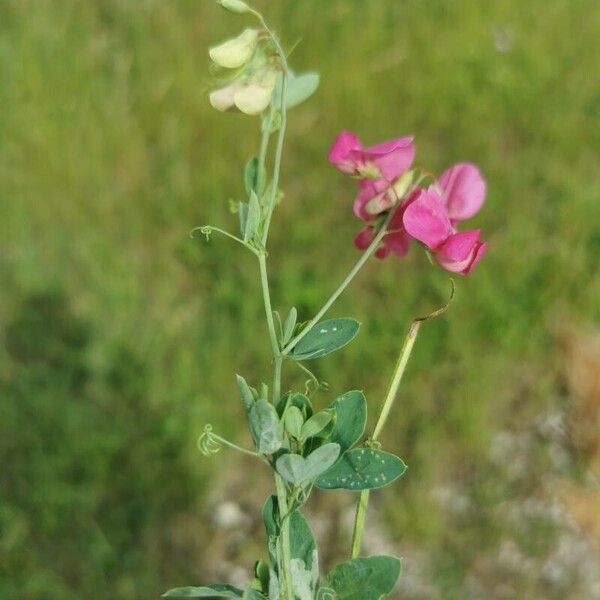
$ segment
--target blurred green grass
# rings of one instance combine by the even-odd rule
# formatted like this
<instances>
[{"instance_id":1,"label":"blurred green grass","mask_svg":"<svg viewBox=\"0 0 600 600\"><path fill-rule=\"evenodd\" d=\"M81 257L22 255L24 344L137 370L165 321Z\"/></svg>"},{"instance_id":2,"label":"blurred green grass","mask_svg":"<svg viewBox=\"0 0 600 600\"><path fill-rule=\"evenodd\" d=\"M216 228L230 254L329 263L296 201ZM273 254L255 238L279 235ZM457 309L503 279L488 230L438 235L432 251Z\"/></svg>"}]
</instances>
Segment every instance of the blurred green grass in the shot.
<instances>
[{"instance_id":1,"label":"blurred green grass","mask_svg":"<svg viewBox=\"0 0 600 600\"><path fill-rule=\"evenodd\" d=\"M195 438L206 420L243 441L247 439L232 376L237 371L256 381L268 370L268 349L252 256L216 237L209 244L188 235L193 226L206 223L236 227L227 202L242 195L241 168L258 143L255 120L212 112L205 97L209 87L207 47L242 28L245 20L224 14L210 1L107 0L100 2L7 0L0 5L0 293L1 485L0 595L9 599L130 598L151 597L198 566L171 552L165 531L178 515L200 510L203 489L214 467L195 452ZM476 160L488 178L489 198L477 221L489 243L488 255L471 278L462 281L448 317L423 329L387 441L412 467L402 486L387 493L391 531L441 556L439 574L449 597L461 597L461 582L476 553L496 540L488 510L506 492L481 488L481 521L466 528L453 525L428 498L432 485L451 476L477 479L482 455L498 428L523 425L556 400L560 387L553 331L556 324L599 321L600 191L600 85L595 74L600 53L600 9L594 0L397 1L259 2L289 47L299 40L290 60L296 69L315 68L322 73L322 87L311 102L292 112L282 179L286 197L275 217L270 257L275 308L297 306L303 319L312 315L357 257L350 241L358 225L350 212L354 189L325 162L328 146L341 127L355 130L368 142L406 133L416 133L419 164L437 172L458 160ZM371 264L333 311L363 321L360 339L343 352L315 365L319 376L331 383L329 396L359 386L377 403L410 319L436 306L447 293L447 278L414 249L407 260ZM288 383L302 386L302 376L289 372Z\"/></svg>"}]
</instances>

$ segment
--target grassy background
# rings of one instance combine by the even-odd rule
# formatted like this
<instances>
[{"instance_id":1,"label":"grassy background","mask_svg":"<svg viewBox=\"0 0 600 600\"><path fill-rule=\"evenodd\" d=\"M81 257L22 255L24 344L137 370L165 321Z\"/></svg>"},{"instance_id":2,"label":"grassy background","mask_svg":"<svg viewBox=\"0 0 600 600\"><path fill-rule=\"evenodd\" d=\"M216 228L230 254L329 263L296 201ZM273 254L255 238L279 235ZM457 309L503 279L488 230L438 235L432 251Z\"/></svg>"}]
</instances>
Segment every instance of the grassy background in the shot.
<instances>
[{"instance_id":1,"label":"grassy background","mask_svg":"<svg viewBox=\"0 0 600 600\"><path fill-rule=\"evenodd\" d=\"M207 244L187 236L193 226L206 223L236 227L227 202L242 195L241 167L257 145L256 122L246 116L217 114L208 107L208 46L241 29L244 19L228 16L207 0L4 1L0 3L0 459L0 597L9 599L152 598L169 585L201 576L203 560L173 546L172 525L183 515L203 515L205 493L215 480L216 461L204 461L195 450L195 439L206 421L244 443L247 439L232 374L237 371L257 381L268 369L268 349L253 259L220 237ZM286 196L275 217L270 261L275 306L284 312L292 305L309 318L356 258L351 242L357 223L350 212L354 189L325 162L328 147L340 128L354 129L369 143L399 134L416 133L418 164L435 171L464 158L478 162L489 181L489 200L476 220L489 242L489 253L471 278L462 281L448 317L423 328L386 444L399 451L411 468L402 485L384 495L383 509L391 538L424 550L433 567L431 577L440 598L478 597L465 583L480 557L498 546L505 535L495 509L521 492L487 460L488 449L499 430L529 431L538 416L564 402L555 328L599 321L600 174L600 86L595 74L600 53L600 10L595 0L384 0L366 3L356 0L259 2L289 47L301 39L290 60L296 69L318 68L323 84L312 101L292 111L282 181ZM375 404L382 393L410 318L438 305L447 292L447 278L414 249L406 261L373 262L333 311L358 317L364 323L358 343L314 366L331 387L317 402L359 386ZM459 481L477 507L465 521L457 520L430 497L434 486ZM539 526L522 542L525 555L544 552L547 528ZM518 588L509 596L488 587L484 597L552 598L543 588ZM534 486L548 468L540 459L523 486ZM290 371L287 384L301 385L302 378Z\"/></svg>"}]
</instances>

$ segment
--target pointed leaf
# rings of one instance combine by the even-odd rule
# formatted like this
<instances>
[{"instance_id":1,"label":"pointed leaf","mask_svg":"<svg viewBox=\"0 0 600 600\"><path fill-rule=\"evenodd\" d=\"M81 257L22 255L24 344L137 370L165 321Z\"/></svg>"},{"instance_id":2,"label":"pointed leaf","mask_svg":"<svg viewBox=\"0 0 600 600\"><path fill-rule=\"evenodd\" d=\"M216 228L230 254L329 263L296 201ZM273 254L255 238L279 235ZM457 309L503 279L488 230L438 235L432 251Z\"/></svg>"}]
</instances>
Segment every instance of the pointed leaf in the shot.
<instances>
[{"instance_id":1,"label":"pointed leaf","mask_svg":"<svg viewBox=\"0 0 600 600\"><path fill-rule=\"evenodd\" d=\"M247 202L238 202L238 213L240 228L240 232L243 237L245 235L246 225L248 216L249 206Z\"/></svg>"},{"instance_id":2,"label":"pointed leaf","mask_svg":"<svg viewBox=\"0 0 600 600\"><path fill-rule=\"evenodd\" d=\"M292 307L285 321L283 328L282 341L282 346L288 343L292 337L297 321L297 311L295 307Z\"/></svg>"},{"instance_id":3,"label":"pointed leaf","mask_svg":"<svg viewBox=\"0 0 600 600\"><path fill-rule=\"evenodd\" d=\"M320 433L331 421L334 415L335 414L328 410L322 410L310 417L302 426L301 433L301 441L305 442L308 438L313 437Z\"/></svg>"},{"instance_id":4,"label":"pointed leaf","mask_svg":"<svg viewBox=\"0 0 600 600\"><path fill-rule=\"evenodd\" d=\"M243 598L243 591L228 584L213 584L213 585L197 587L182 587L169 590L162 596L168 598L229 598L238 599Z\"/></svg>"},{"instance_id":5,"label":"pointed leaf","mask_svg":"<svg viewBox=\"0 0 600 600\"><path fill-rule=\"evenodd\" d=\"M243 403L245 408L249 412L254 404L255 400L250 387L242 376L236 374L236 381L239 392Z\"/></svg>"},{"instance_id":6,"label":"pointed leaf","mask_svg":"<svg viewBox=\"0 0 600 600\"><path fill-rule=\"evenodd\" d=\"M252 157L246 165L244 175L244 183L246 192L249 197L252 191L258 194L259 190L257 189L259 164L258 157Z\"/></svg>"},{"instance_id":7,"label":"pointed leaf","mask_svg":"<svg viewBox=\"0 0 600 600\"><path fill-rule=\"evenodd\" d=\"M341 448L342 453L351 448L362 436L366 427L367 417L367 403L363 393L355 390L344 394L332 403L331 408L336 413L336 418L328 440L339 444Z\"/></svg>"},{"instance_id":8,"label":"pointed leaf","mask_svg":"<svg viewBox=\"0 0 600 600\"><path fill-rule=\"evenodd\" d=\"M258 232L258 228L260 224L261 211L260 210L260 204L256 193L252 190L248 204L248 210L243 235L244 241L247 241L253 237Z\"/></svg>"},{"instance_id":9,"label":"pointed leaf","mask_svg":"<svg viewBox=\"0 0 600 600\"><path fill-rule=\"evenodd\" d=\"M360 324L355 319L349 318L337 318L323 321L315 325L298 343L292 351L291 356L298 361L307 360L322 357L339 349L348 344L357 334Z\"/></svg>"},{"instance_id":10,"label":"pointed leaf","mask_svg":"<svg viewBox=\"0 0 600 600\"><path fill-rule=\"evenodd\" d=\"M273 454L283 446L283 426L273 405L261 398L255 402L249 414L249 420L251 433L259 452L263 454Z\"/></svg>"},{"instance_id":11,"label":"pointed leaf","mask_svg":"<svg viewBox=\"0 0 600 600\"><path fill-rule=\"evenodd\" d=\"M344 489L355 491L380 488L390 484L404 473L407 467L399 457L383 451L364 448L358 448L347 451L333 467L319 477L316 482L316 486L322 489Z\"/></svg>"},{"instance_id":12,"label":"pointed leaf","mask_svg":"<svg viewBox=\"0 0 600 600\"><path fill-rule=\"evenodd\" d=\"M318 597L325 598L330 597L336 600L378 600L393 590L400 573L400 559L389 556L374 556L366 558L360 558L348 561L337 566L328 574L319 590Z\"/></svg>"}]
</instances>

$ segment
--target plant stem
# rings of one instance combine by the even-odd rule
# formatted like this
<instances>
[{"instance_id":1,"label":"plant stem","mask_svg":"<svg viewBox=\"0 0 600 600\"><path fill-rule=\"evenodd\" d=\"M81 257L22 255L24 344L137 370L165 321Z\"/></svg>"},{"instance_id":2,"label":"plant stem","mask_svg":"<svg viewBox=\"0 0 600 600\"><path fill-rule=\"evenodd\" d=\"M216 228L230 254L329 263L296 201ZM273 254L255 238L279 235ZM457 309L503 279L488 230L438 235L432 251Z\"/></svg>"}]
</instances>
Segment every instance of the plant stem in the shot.
<instances>
[{"instance_id":1,"label":"plant stem","mask_svg":"<svg viewBox=\"0 0 600 600\"><path fill-rule=\"evenodd\" d=\"M394 372L389 388L382 406L379 415L373 434L369 441L376 442L388 418L409 359L422 321L413 321L406 337L400 354ZM360 495L357 505L352 541L352 547L351 558L357 558L360 554L363 533L364 529L370 494L369 490L363 490Z\"/></svg>"},{"instance_id":2,"label":"plant stem","mask_svg":"<svg viewBox=\"0 0 600 600\"><path fill-rule=\"evenodd\" d=\"M280 545L281 551L281 563L280 567L283 573L283 596L288 600L294 600L294 591L291 567L290 542L290 534L289 519L287 499L287 493L283 479L275 472L275 479L278 503L281 533L281 541Z\"/></svg>"},{"instance_id":3,"label":"plant stem","mask_svg":"<svg viewBox=\"0 0 600 600\"><path fill-rule=\"evenodd\" d=\"M393 215L393 211L391 211L384 222L379 231L368 248L363 253L357 262L347 275L340 285L333 293L316 315L309 322L302 330L299 334L294 337L285 347L282 351L283 356L288 354L321 319L326 313L351 282L364 265L376 250L387 232L387 227Z\"/></svg>"},{"instance_id":4,"label":"plant stem","mask_svg":"<svg viewBox=\"0 0 600 600\"><path fill-rule=\"evenodd\" d=\"M384 401L381 407L374 431L369 441L376 443L387 421L394 402L409 359L411 355L421 324L428 320L442 315L448 308L454 296L455 288L454 282L451 278L451 294L447 304L425 316L413 320L406 336ZM357 506L352 541L351 558L357 558L360 554L362 539L370 495L369 490L363 490L360 494Z\"/></svg>"},{"instance_id":5,"label":"plant stem","mask_svg":"<svg viewBox=\"0 0 600 600\"><path fill-rule=\"evenodd\" d=\"M265 253L259 253L258 255L260 274L262 293L271 347L274 359L280 358L280 352L276 332L271 303L266 262L266 257Z\"/></svg>"}]
</instances>

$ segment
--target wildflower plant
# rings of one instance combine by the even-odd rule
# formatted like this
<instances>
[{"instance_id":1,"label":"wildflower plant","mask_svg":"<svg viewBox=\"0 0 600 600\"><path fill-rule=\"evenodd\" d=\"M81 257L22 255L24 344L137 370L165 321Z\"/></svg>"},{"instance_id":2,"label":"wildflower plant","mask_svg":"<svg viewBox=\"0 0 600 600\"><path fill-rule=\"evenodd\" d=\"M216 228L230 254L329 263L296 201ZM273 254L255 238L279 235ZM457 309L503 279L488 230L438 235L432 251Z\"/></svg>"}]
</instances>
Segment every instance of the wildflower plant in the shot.
<instances>
[{"instance_id":1,"label":"wildflower plant","mask_svg":"<svg viewBox=\"0 0 600 600\"><path fill-rule=\"evenodd\" d=\"M273 214L281 197L279 179L288 110L309 98L320 84L317 73L295 74L289 67L281 43L259 12L240 0L218 0L222 7L232 13L252 18L255 26L210 49L209 54L222 81L210 95L210 102L218 111L237 111L259 117L261 138L257 155L247 162L243 178L247 199L237 205L240 235L210 225L198 228L208 239L213 232L225 235L256 255L272 356L270 383L254 387L240 375L236 376L240 397L246 412L254 449L243 448L216 434L208 424L199 440L199 449L208 457L226 446L252 456L273 472L275 493L267 499L262 510L267 542L265 558L257 561L244 590L225 583L172 589L163 595L170 598L229 598L251 600L375 600L391 592L401 572L401 559L391 556L361 556L361 544L370 492L392 484L405 473L407 467L400 458L382 448L379 439L390 414L408 360L422 323L445 312L447 305L411 323L373 430L366 434L367 402L362 391L352 390L333 400L327 408L315 408L308 391L288 390L283 385L283 366L293 362L319 383L306 364L340 350L356 337L360 324L353 318L323 318L372 255L382 259L389 255L404 256L413 242L423 245L431 260L450 272L467 276L486 252L478 230L458 231L457 226L480 210L485 198L485 183L478 169L468 162L452 166L438 178L414 168L415 148L412 135L365 147L356 135L344 130L334 142L328 158L341 172L356 180L358 188L353 210L363 224L353 243L362 252L356 264L316 314L303 323L293 306L282 319L272 308L267 267L269 233ZM357 493L357 508L349 559L325 574L320 574L317 545L302 510L314 490L347 490Z\"/></svg>"}]
</instances>

